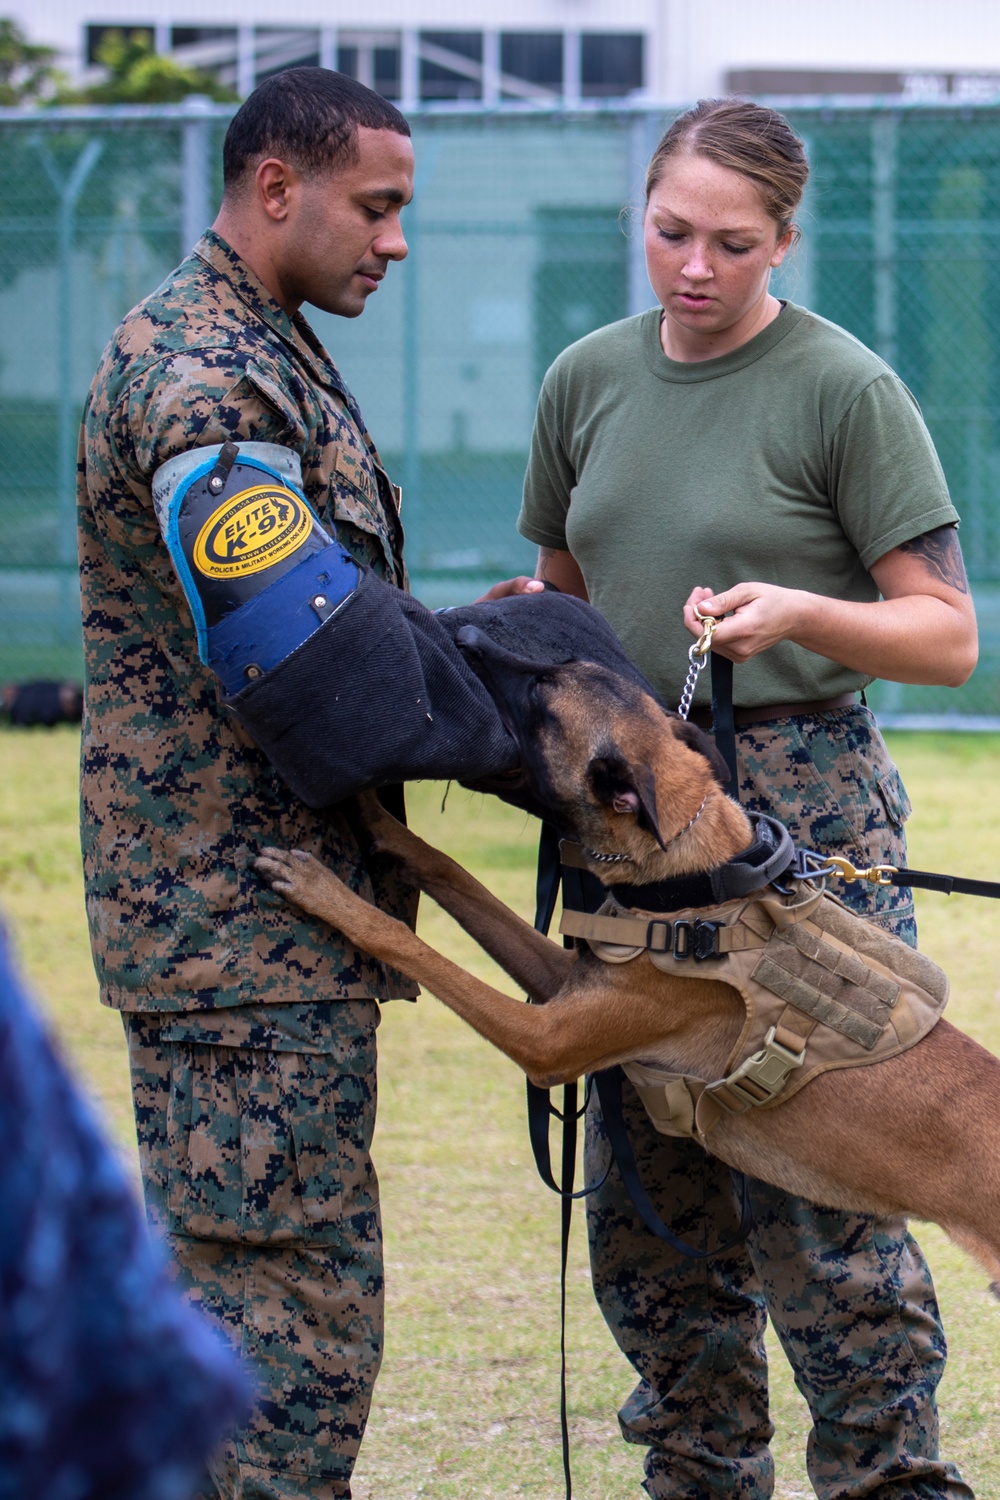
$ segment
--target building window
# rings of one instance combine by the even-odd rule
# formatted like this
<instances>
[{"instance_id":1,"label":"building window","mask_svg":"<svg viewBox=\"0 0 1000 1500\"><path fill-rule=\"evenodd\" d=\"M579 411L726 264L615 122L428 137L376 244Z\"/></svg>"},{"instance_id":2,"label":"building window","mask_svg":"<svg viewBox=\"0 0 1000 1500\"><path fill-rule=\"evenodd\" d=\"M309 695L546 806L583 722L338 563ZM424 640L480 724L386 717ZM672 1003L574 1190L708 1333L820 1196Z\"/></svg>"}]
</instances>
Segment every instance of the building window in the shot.
<instances>
[{"instance_id":1,"label":"building window","mask_svg":"<svg viewBox=\"0 0 1000 1500\"><path fill-rule=\"evenodd\" d=\"M217 82L235 90L238 83L238 32L234 27L171 27L169 35L172 55L183 65L202 69L214 76Z\"/></svg>"},{"instance_id":2,"label":"building window","mask_svg":"<svg viewBox=\"0 0 1000 1500\"><path fill-rule=\"evenodd\" d=\"M480 100L482 96L483 37L481 32L427 32L419 34L420 72L420 99L425 100Z\"/></svg>"},{"instance_id":3,"label":"building window","mask_svg":"<svg viewBox=\"0 0 1000 1500\"><path fill-rule=\"evenodd\" d=\"M401 95L401 51L397 33L382 33L342 32L338 39L337 56L337 69L371 88L386 98L396 101Z\"/></svg>"},{"instance_id":4,"label":"building window","mask_svg":"<svg viewBox=\"0 0 1000 1500\"><path fill-rule=\"evenodd\" d=\"M391 101L401 98L401 52L399 47L379 47L374 49L374 90Z\"/></svg>"},{"instance_id":5,"label":"building window","mask_svg":"<svg viewBox=\"0 0 1000 1500\"><path fill-rule=\"evenodd\" d=\"M501 96L505 98L530 96L539 92L561 94L563 85L563 38L561 33L502 33L500 40ZM530 86L528 90L511 89L506 80L516 80Z\"/></svg>"},{"instance_id":6,"label":"building window","mask_svg":"<svg viewBox=\"0 0 1000 1500\"><path fill-rule=\"evenodd\" d=\"M87 25L85 29L85 51L87 66L95 66L99 64L99 52L109 34L118 34L130 39L133 38L147 40L151 48L155 45L155 29L149 25L115 24Z\"/></svg>"},{"instance_id":7,"label":"building window","mask_svg":"<svg viewBox=\"0 0 1000 1500\"><path fill-rule=\"evenodd\" d=\"M293 67L306 66L318 66L320 61L319 34L315 29L303 28L278 28L260 27L255 30L255 77L258 84L267 78Z\"/></svg>"},{"instance_id":8,"label":"building window","mask_svg":"<svg viewBox=\"0 0 1000 1500\"><path fill-rule=\"evenodd\" d=\"M235 27L170 27L170 43L172 51L185 50L225 43L235 48L237 32Z\"/></svg>"},{"instance_id":9,"label":"building window","mask_svg":"<svg viewBox=\"0 0 1000 1500\"><path fill-rule=\"evenodd\" d=\"M621 98L643 87L643 36L638 34L592 34L581 36L581 95L586 98Z\"/></svg>"}]
</instances>

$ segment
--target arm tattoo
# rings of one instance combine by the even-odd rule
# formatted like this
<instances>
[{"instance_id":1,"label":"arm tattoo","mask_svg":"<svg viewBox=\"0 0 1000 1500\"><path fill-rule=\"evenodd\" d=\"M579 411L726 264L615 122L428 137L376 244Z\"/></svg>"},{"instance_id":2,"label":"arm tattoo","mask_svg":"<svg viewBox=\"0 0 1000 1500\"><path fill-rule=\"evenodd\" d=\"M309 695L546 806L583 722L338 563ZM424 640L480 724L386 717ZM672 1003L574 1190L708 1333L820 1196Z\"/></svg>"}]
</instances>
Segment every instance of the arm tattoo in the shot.
<instances>
[{"instance_id":1,"label":"arm tattoo","mask_svg":"<svg viewBox=\"0 0 1000 1500\"><path fill-rule=\"evenodd\" d=\"M557 550L540 546L536 571L536 577L555 586L550 575L551 564L552 560L557 554Z\"/></svg>"},{"instance_id":2,"label":"arm tattoo","mask_svg":"<svg viewBox=\"0 0 1000 1500\"><path fill-rule=\"evenodd\" d=\"M954 525L943 525L899 545L899 551L920 558L934 577L962 594L969 594L968 582L956 529Z\"/></svg>"}]
</instances>

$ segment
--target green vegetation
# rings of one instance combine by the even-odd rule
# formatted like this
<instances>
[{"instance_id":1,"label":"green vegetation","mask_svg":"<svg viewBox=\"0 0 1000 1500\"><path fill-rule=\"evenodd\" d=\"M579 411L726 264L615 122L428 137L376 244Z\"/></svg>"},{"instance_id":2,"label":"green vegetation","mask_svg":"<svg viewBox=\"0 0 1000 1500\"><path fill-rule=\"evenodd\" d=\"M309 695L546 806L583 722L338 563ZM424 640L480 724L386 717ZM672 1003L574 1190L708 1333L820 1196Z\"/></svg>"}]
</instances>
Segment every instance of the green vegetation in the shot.
<instances>
[{"instance_id":1,"label":"green vegetation","mask_svg":"<svg viewBox=\"0 0 1000 1500\"><path fill-rule=\"evenodd\" d=\"M504 1500L516 1494L550 1500L562 1493L558 1429L558 1204L535 1177L525 1130L522 1076L429 996L385 1007L380 1035L380 1119L376 1142L385 1216L388 1305L387 1353L354 1489L359 1500L422 1495L438 1500ZM111 1130L134 1153L123 1039L118 1018L98 1005L85 932L76 826L76 736L70 731L0 731L0 905L30 980L73 1062L99 1097ZM931 1225L918 1231L934 1269L952 1352L941 1395L943 1444L983 1500L1000 1500L1000 1349L996 1335L1000 1313L979 1271ZM986 736L896 736L892 744L917 810L909 829L913 866L999 878L1000 806L994 783L1000 739ZM574 1489L580 1500L617 1500L640 1493L641 1453L620 1443L614 1414L632 1381L590 1297L582 1212L577 1212L570 1255L568 1334ZM472 868L504 899L528 916L532 905L535 823L498 803L452 787L442 814L442 787L426 784L410 789L411 822ZM927 895L918 897L923 949L950 971L950 1018L1000 1053L1000 1012L995 953L998 908L991 902ZM771 1346L778 1500L809 1496L803 1458L808 1419L779 1348ZM514 992L450 920L425 902L420 930L459 962Z\"/></svg>"},{"instance_id":2,"label":"green vegetation","mask_svg":"<svg viewBox=\"0 0 1000 1500\"><path fill-rule=\"evenodd\" d=\"M161 104L176 103L193 94L200 94L220 102L238 102L238 95L218 82L206 71L181 64L170 57L156 53L147 29L127 30L115 28L106 34L98 51L97 61L105 71L105 78L80 90L60 89L56 102L62 105L77 104Z\"/></svg>"},{"instance_id":3,"label":"green vegetation","mask_svg":"<svg viewBox=\"0 0 1000 1500\"><path fill-rule=\"evenodd\" d=\"M0 21L0 107L17 107L37 103L51 96L59 77L53 65L55 51L51 47L30 43L17 22L4 17Z\"/></svg>"}]
</instances>

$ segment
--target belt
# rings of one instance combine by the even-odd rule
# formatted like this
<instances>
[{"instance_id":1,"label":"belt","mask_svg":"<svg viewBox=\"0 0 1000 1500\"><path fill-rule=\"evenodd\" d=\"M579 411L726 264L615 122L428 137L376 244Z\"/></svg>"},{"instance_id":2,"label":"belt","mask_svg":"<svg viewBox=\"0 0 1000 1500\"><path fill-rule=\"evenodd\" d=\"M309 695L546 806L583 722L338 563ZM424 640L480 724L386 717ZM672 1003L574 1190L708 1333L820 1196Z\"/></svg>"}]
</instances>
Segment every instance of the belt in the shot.
<instances>
[{"instance_id":1,"label":"belt","mask_svg":"<svg viewBox=\"0 0 1000 1500\"><path fill-rule=\"evenodd\" d=\"M827 699L756 707L734 708L734 721L737 726L746 726L789 717L815 715L857 705L856 693L848 692ZM710 708L697 707L690 710L689 721L704 729L712 728L712 713Z\"/></svg>"}]
</instances>

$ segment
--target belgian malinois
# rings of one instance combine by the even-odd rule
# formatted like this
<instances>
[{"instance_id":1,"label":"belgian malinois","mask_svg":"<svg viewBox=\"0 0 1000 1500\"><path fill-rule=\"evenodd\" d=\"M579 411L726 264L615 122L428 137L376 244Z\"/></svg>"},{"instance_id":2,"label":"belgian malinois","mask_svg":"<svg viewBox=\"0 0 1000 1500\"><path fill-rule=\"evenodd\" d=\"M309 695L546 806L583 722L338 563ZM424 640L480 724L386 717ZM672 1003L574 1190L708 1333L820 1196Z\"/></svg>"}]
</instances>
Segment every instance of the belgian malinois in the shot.
<instances>
[{"instance_id":1,"label":"belgian malinois","mask_svg":"<svg viewBox=\"0 0 1000 1500\"><path fill-rule=\"evenodd\" d=\"M623 965L603 963L581 944L572 952L536 932L451 859L428 845L385 812L373 792L359 799L374 849L396 857L410 879L454 917L536 1003L526 1006L471 976L423 942L410 929L357 896L307 853L266 849L256 868L283 897L342 932L357 946L419 981L544 1087L619 1063L639 1060L705 1079L719 1079L745 1018L742 996L726 983L665 973L645 954ZM870 1066L822 1073L784 1103L730 1115L711 1131L710 1150L733 1167L829 1207L884 1216L905 1215L934 1221L986 1267L991 1283L1000 1283L1000 1061L943 1019L907 1052ZM692 726L669 714L639 687L589 662L536 669L469 635L503 716L519 743L525 782L558 828L581 845L590 868L604 882L645 884L718 867L748 847L749 819L723 791L724 769L711 742Z\"/></svg>"}]
</instances>

